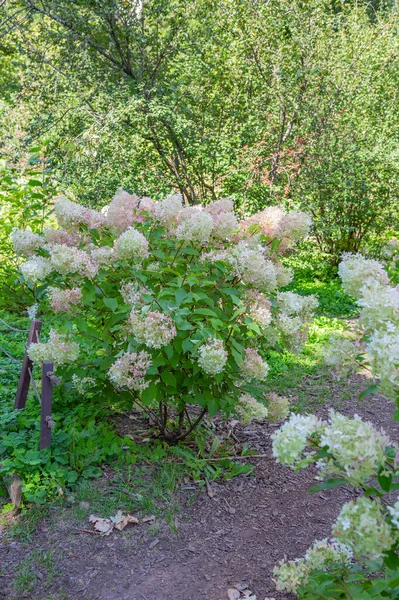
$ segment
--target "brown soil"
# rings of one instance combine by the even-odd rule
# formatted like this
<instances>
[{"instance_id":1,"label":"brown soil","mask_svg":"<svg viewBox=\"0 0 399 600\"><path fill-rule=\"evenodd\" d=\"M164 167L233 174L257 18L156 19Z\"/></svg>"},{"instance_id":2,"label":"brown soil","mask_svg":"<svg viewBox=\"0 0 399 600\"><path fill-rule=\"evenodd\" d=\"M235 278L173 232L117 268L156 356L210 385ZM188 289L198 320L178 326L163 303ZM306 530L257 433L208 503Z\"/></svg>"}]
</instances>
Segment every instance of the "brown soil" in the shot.
<instances>
[{"instance_id":1,"label":"brown soil","mask_svg":"<svg viewBox=\"0 0 399 600\"><path fill-rule=\"evenodd\" d=\"M251 460L256 466L255 477L241 476L225 482L211 485L210 496L205 490L191 503L192 491L182 488L179 498L181 509L177 516L178 535L173 534L167 525L161 523L156 535L145 525L102 537L80 530L88 526L64 521L58 522L56 518L43 520L29 543L0 538L0 599L28 598L35 600L228 600L227 590L235 584L245 584L259 600L271 599L284 600L294 596L276 593L272 578L272 567L285 556L292 558L300 556L314 540L330 536L330 528L342 504L358 493L346 488L333 489L309 496L308 489L315 483L312 469L296 473L275 463L271 455L271 434L276 427L261 424L248 427L236 426L235 435L265 457ZM357 401L358 393L368 385L363 377L357 376L344 386L331 381L331 405L340 406L340 411L351 416L355 413L386 429L392 439L398 441L399 424L392 422L394 406L381 396L371 396L361 402ZM38 580L34 592L16 595L13 591L13 580L19 564L33 549L55 549L55 573L51 586L41 572L31 572ZM317 411L324 417L329 406L325 405ZM350 390L351 400L341 399Z\"/></svg>"}]
</instances>

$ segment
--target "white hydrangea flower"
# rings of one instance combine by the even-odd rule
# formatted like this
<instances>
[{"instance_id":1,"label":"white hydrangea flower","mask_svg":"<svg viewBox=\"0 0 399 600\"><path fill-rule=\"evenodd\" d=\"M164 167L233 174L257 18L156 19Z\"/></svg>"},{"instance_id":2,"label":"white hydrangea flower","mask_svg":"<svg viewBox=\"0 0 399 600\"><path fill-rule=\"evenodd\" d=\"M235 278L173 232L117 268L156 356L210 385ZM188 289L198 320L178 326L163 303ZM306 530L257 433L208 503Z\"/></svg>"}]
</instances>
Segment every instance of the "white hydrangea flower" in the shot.
<instances>
[{"instance_id":1,"label":"white hydrangea flower","mask_svg":"<svg viewBox=\"0 0 399 600\"><path fill-rule=\"evenodd\" d=\"M273 455L279 463L295 466L297 462L301 460L303 452L308 444L309 438L316 433L320 434L324 426L323 422L313 415L300 415L292 414L289 420L280 427L272 436L273 444ZM308 452L305 456L311 456Z\"/></svg>"},{"instance_id":2,"label":"white hydrangea flower","mask_svg":"<svg viewBox=\"0 0 399 600\"><path fill-rule=\"evenodd\" d=\"M152 311L145 313L136 311L134 308L129 317L131 332L138 343L143 343L149 347L158 349L169 344L176 334L176 329L172 320L169 316L165 315L158 311Z\"/></svg>"},{"instance_id":3,"label":"white hydrangea flower","mask_svg":"<svg viewBox=\"0 0 399 600\"><path fill-rule=\"evenodd\" d=\"M329 461L323 465L323 470L329 474L339 474L343 472L348 480L355 484L361 484L364 480L376 475L378 469L384 465L386 461L385 448L390 445L390 441L383 431L376 430L371 423L365 422L357 415L352 419L330 409L328 423L321 434L320 441L320 447L328 446L328 450L333 456L334 461Z\"/></svg>"},{"instance_id":4,"label":"white hydrangea flower","mask_svg":"<svg viewBox=\"0 0 399 600\"><path fill-rule=\"evenodd\" d=\"M168 228L175 227L177 223L177 217L183 207L182 200L182 196L179 194L175 194L167 197L161 201L157 202L155 208L154 213L155 217L164 227Z\"/></svg>"},{"instance_id":5,"label":"white hydrangea flower","mask_svg":"<svg viewBox=\"0 0 399 600\"><path fill-rule=\"evenodd\" d=\"M29 356L34 363L40 364L47 361L53 363L55 367L65 365L63 364L72 363L76 361L79 355L79 345L75 342L71 341L64 335L58 333L52 329L49 335L49 341L46 343L34 343L30 344L27 351Z\"/></svg>"},{"instance_id":6,"label":"white hydrangea flower","mask_svg":"<svg viewBox=\"0 0 399 600\"><path fill-rule=\"evenodd\" d=\"M399 330L395 327L393 333L382 333L378 331L374 332L370 339L367 347L367 351L371 359L373 374L381 380L381 390L391 396L395 396L399 387Z\"/></svg>"},{"instance_id":7,"label":"white hydrangea flower","mask_svg":"<svg viewBox=\"0 0 399 600\"><path fill-rule=\"evenodd\" d=\"M375 260L366 258L359 254L344 253L338 270L345 292L357 298L362 295L362 288L366 287L372 280L376 280L381 284L385 285L389 283L389 279L382 264Z\"/></svg>"},{"instance_id":8,"label":"white hydrangea flower","mask_svg":"<svg viewBox=\"0 0 399 600\"><path fill-rule=\"evenodd\" d=\"M279 265L278 268L276 277L278 286L284 287L286 286L293 281L294 277L294 272L291 268Z\"/></svg>"},{"instance_id":9,"label":"white hydrangea flower","mask_svg":"<svg viewBox=\"0 0 399 600\"><path fill-rule=\"evenodd\" d=\"M64 244L55 244L51 246L50 257L51 264L54 270L63 275L77 274L91 278L95 276L98 271L98 267L92 260L88 253L75 247L71 247Z\"/></svg>"},{"instance_id":10,"label":"white hydrangea flower","mask_svg":"<svg viewBox=\"0 0 399 600\"><path fill-rule=\"evenodd\" d=\"M333 535L337 537L340 541L347 545L359 559L363 557L373 560L377 560L381 558L383 552L390 549L395 541L390 527L385 518L380 502L363 497L356 500L344 504L338 517L333 527Z\"/></svg>"},{"instance_id":11,"label":"white hydrangea flower","mask_svg":"<svg viewBox=\"0 0 399 600\"><path fill-rule=\"evenodd\" d=\"M349 548L335 540L330 542L326 539L315 541L307 551L304 558L296 559L293 561L282 560L277 567L274 568L273 573L275 577L276 589L279 591L288 591L293 593L297 593L299 587L306 584L312 571L317 569L326 572L339 569L343 571L350 566L353 555Z\"/></svg>"},{"instance_id":12,"label":"white hydrangea flower","mask_svg":"<svg viewBox=\"0 0 399 600\"><path fill-rule=\"evenodd\" d=\"M150 294L150 291L146 288L140 285L136 282L126 281L122 283L120 290L121 295L125 303L132 306L142 305L144 302L142 296L144 294Z\"/></svg>"},{"instance_id":13,"label":"white hydrangea flower","mask_svg":"<svg viewBox=\"0 0 399 600\"><path fill-rule=\"evenodd\" d=\"M227 351L224 348L223 341L219 339L211 339L201 345L198 351L199 356L198 363L201 369L208 375L215 375L222 372L227 361L228 355Z\"/></svg>"},{"instance_id":14,"label":"white hydrangea flower","mask_svg":"<svg viewBox=\"0 0 399 600\"><path fill-rule=\"evenodd\" d=\"M398 529L399 529L399 499L391 506L387 506L387 509L391 517L392 524Z\"/></svg>"},{"instance_id":15,"label":"white hydrangea flower","mask_svg":"<svg viewBox=\"0 0 399 600\"><path fill-rule=\"evenodd\" d=\"M22 230L14 227L11 236L12 241L14 249L16 254L20 256L24 256L28 257L34 254L36 250L44 245L44 241L42 237L28 230Z\"/></svg>"},{"instance_id":16,"label":"white hydrangea flower","mask_svg":"<svg viewBox=\"0 0 399 600\"><path fill-rule=\"evenodd\" d=\"M277 423L285 420L289 416L290 408L290 404L289 399L272 392L264 396L267 402L268 414L268 420L273 423Z\"/></svg>"},{"instance_id":17,"label":"white hydrangea flower","mask_svg":"<svg viewBox=\"0 0 399 600\"><path fill-rule=\"evenodd\" d=\"M268 414L268 410L266 406L259 402L253 397L249 394L242 394L238 400L236 407L240 420L246 425L250 424L254 420L263 421L267 418Z\"/></svg>"},{"instance_id":18,"label":"white hydrangea flower","mask_svg":"<svg viewBox=\"0 0 399 600\"><path fill-rule=\"evenodd\" d=\"M264 249L260 246L254 247L246 241L240 241L237 245L230 249L225 253L231 256L230 260L237 275L245 284L250 284L259 289L266 292L271 292L275 290L277 286L277 267L270 261L264 257Z\"/></svg>"},{"instance_id":19,"label":"white hydrangea flower","mask_svg":"<svg viewBox=\"0 0 399 600\"><path fill-rule=\"evenodd\" d=\"M53 267L49 259L40 256L36 256L30 258L19 267L21 271L25 281L29 283L34 284L38 283L42 281L53 271Z\"/></svg>"},{"instance_id":20,"label":"white hydrangea flower","mask_svg":"<svg viewBox=\"0 0 399 600\"><path fill-rule=\"evenodd\" d=\"M147 239L138 231L132 227L129 228L116 239L114 246L114 255L117 260L131 260L135 262L140 262L149 256L148 246L149 246Z\"/></svg>"},{"instance_id":21,"label":"white hydrangea flower","mask_svg":"<svg viewBox=\"0 0 399 600\"><path fill-rule=\"evenodd\" d=\"M175 233L177 240L184 240L193 243L198 243L203 244L209 241L213 228L213 220L210 214L204 211L199 207L194 206L183 209L178 215L178 224Z\"/></svg>"},{"instance_id":22,"label":"white hydrangea flower","mask_svg":"<svg viewBox=\"0 0 399 600\"><path fill-rule=\"evenodd\" d=\"M277 303L280 310L289 316L299 315L303 318L309 318L318 306L319 302L315 295L303 296L290 291L282 292L277 294Z\"/></svg>"},{"instance_id":23,"label":"white hydrangea flower","mask_svg":"<svg viewBox=\"0 0 399 600\"><path fill-rule=\"evenodd\" d=\"M240 370L245 380L255 379L259 381L263 381L267 378L269 371L269 365L265 362L257 351L251 348L247 348L245 351L245 355L242 363L240 366Z\"/></svg>"},{"instance_id":24,"label":"white hydrangea flower","mask_svg":"<svg viewBox=\"0 0 399 600\"><path fill-rule=\"evenodd\" d=\"M352 374L357 372L359 367L356 361L357 356L363 353L363 348L357 340L348 339L337 334L330 335L328 346L323 347L323 354L326 364L334 367L336 375L338 379L347 378Z\"/></svg>"},{"instance_id":25,"label":"white hydrangea flower","mask_svg":"<svg viewBox=\"0 0 399 600\"><path fill-rule=\"evenodd\" d=\"M399 289L390 286L381 284L378 280L372 280L367 283L369 284L361 289L361 297L356 303L361 307L360 324L369 329L392 330L392 327L399 327Z\"/></svg>"}]
</instances>

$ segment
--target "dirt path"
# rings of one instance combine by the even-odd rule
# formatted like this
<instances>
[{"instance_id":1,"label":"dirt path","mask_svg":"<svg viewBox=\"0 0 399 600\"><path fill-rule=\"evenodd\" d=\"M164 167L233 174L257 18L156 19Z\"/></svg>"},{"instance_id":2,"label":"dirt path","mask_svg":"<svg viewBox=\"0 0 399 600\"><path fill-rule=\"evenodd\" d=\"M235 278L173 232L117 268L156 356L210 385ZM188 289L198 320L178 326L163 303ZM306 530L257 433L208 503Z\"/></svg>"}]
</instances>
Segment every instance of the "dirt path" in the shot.
<instances>
[{"instance_id":1,"label":"dirt path","mask_svg":"<svg viewBox=\"0 0 399 600\"><path fill-rule=\"evenodd\" d=\"M293 596L276 593L271 577L273 566L286 555L290 558L299 557L314 540L326 537L342 503L354 496L352 490L341 488L309 496L308 490L314 483L314 472L310 470L296 473L276 464L271 455L270 434L276 429L269 424L246 428L242 427L235 432L239 437L267 457L257 460L256 477L241 476L226 482L212 485L213 498L204 491L193 500L192 491L183 488L180 493L181 509L177 516L178 536L172 533L169 526L163 523L155 533L153 527L145 526L129 529L125 532L102 537L80 531L86 525L48 519L41 522L30 543L0 539L0 599L25 598L37 600L228 600L227 590L234 584L246 584L259 600L271 599L282 600ZM367 385L362 377L356 376L350 382L350 399L345 401L349 387L330 382L331 404L350 416L356 413L379 426L383 426L394 440L399 440L399 424L391 422L394 406L382 397L372 396L359 403L356 396ZM31 576L37 579L34 591L14 593L11 586L19 560L38 548L53 551L54 571L50 582L47 570L45 576L33 568ZM325 405L318 412L324 417L329 407Z\"/></svg>"}]
</instances>

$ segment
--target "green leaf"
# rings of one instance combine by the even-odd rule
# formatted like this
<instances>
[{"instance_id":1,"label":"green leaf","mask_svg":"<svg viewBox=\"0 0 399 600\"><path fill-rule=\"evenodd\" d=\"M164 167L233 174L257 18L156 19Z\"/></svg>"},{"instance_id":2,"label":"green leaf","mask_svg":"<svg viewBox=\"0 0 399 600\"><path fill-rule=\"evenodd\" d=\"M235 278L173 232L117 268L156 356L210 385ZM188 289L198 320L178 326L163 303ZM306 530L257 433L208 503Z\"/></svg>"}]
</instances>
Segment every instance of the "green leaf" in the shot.
<instances>
[{"instance_id":1,"label":"green leaf","mask_svg":"<svg viewBox=\"0 0 399 600\"><path fill-rule=\"evenodd\" d=\"M175 376L171 374L172 373L166 371L161 373L161 379L169 386L173 388L176 388L177 386L177 382Z\"/></svg>"},{"instance_id":2,"label":"green leaf","mask_svg":"<svg viewBox=\"0 0 399 600\"><path fill-rule=\"evenodd\" d=\"M184 289L180 288L182 289L177 290L175 294L175 297L177 305L180 306L185 298L186 298L187 294L184 290Z\"/></svg>"},{"instance_id":3,"label":"green leaf","mask_svg":"<svg viewBox=\"0 0 399 600\"><path fill-rule=\"evenodd\" d=\"M374 384L363 390L359 395L359 400L361 400L366 397L372 394L377 392L379 388L379 386L378 384Z\"/></svg>"},{"instance_id":4,"label":"green leaf","mask_svg":"<svg viewBox=\"0 0 399 600\"><path fill-rule=\"evenodd\" d=\"M115 312L118 306L118 302L116 298L103 298L103 301L106 306L114 312Z\"/></svg>"},{"instance_id":5,"label":"green leaf","mask_svg":"<svg viewBox=\"0 0 399 600\"><path fill-rule=\"evenodd\" d=\"M149 404L158 398L160 394L160 389L159 384L153 383L151 383L147 388L142 391L141 395L141 399L144 405Z\"/></svg>"},{"instance_id":6,"label":"green leaf","mask_svg":"<svg viewBox=\"0 0 399 600\"><path fill-rule=\"evenodd\" d=\"M327 489L338 487L349 482L344 478L334 478L324 482L323 482L312 487L309 491L309 493L314 493Z\"/></svg>"},{"instance_id":7,"label":"green leaf","mask_svg":"<svg viewBox=\"0 0 399 600\"><path fill-rule=\"evenodd\" d=\"M378 474L378 481L381 487L385 492L389 492L391 488L392 480L392 476L391 474L387 476L385 475L380 474L379 476Z\"/></svg>"}]
</instances>

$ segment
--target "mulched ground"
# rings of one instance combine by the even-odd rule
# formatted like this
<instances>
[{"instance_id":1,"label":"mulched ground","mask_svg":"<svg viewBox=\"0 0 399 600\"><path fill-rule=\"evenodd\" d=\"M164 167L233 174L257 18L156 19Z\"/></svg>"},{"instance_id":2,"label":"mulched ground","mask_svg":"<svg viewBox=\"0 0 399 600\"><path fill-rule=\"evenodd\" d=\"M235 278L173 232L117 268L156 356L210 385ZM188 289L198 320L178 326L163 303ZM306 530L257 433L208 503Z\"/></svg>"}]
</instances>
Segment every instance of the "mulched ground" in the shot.
<instances>
[{"instance_id":1,"label":"mulched ground","mask_svg":"<svg viewBox=\"0 0 399 600\"><path fill-rule=\"evenodd\" d=\"M314 540L329 536L331 526L344 502L357 494L346 488L334 489L311 495L307 491L315 483L312 469L296 473L278 465L272 458L270 436L276 427L261 424L249 427L237 426L235 433L236 437L267 457L256 459L256 477L240 476L224 483L213 484L192 502L192 491L183 488L179 495L181 509L177 516L178 537L162 522L155 536L149 525L143 525L103 537L80 531L83 525L57 520L57 516L41 522L30 543L0 539L0 599L27 598L31 600L195 600L228 600L228 589L236 585L250 588L258 600L287 600L294 596L276 593L272 578L272 568L282 557L298 558ZM399 423L392 422L393 405L381 396L370 396L359 403L357 394L367 386L367 380L359 374L344 384L330 380L331 402L316 411L323 417L332 405L348 415L360 414L363 418L385 428L393 440L399 441ZM36 548L55 550L56 569L51 587L41 573L31 573L37 580L35 591L17 596L13 591L12 582L19 561ZM312 379L303 384L312 389Z\"/></svg>"}]
</instances>

